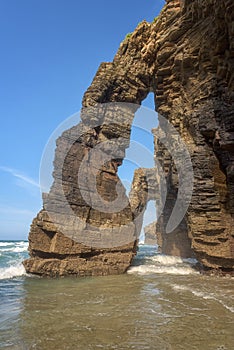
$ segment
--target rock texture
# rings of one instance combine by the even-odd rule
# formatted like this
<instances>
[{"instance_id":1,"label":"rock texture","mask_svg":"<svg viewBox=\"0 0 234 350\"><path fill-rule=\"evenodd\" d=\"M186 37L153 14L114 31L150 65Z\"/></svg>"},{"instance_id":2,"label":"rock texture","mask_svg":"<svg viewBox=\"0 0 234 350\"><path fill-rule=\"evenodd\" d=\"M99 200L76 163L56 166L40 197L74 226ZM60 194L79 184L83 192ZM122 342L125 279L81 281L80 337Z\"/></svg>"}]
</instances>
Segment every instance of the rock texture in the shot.
<instances>
[{"instance_id":1,"label":"rock texture","mask_svg":"<svg viewBox=\"0 0 234 350\"><path fill-rule=\"evenodd\" d=\"M155 245L157 244L156 231L156 222L153 222L148 225L144 227L144 229L145 239L144 244L149 245Z\"/></svg>"},{"instance_id":2,"label":"rock texture","mask_svg":"<svg viewBox=\"0 0 234 350\"><path fill-rule=\"evenodd\" d=\"M163 38L156 41L160 48L160 53L157 57L157 61L160 66L156 71L156 102L159 112L164 116L175 126L186 143L191 155L194 172L194 188L193 195L189 209L185 218L176 232L169 236L164 230L174 204L179 181L174 175L175 171L170 155L157 139L155 140L156 156L162 163L166 173L169 191L163 214L159 219L157 225L157 232L162 244L162 251L168 253L174 253L174 246L178 250L183 249L183 256L188 250L183 245L184 240L176 237L178 233L187 237L186 243L188 247L190 239L192 249L199 261L207 268L220 268L227 271L233 268L234 249L233 240L234 231L233 180L234 130L234 95L233 66L234 44L233 35L234 5L232 1L217 1L213 0L204 1L169 2L175 17ZM174 243L171 237L175 234Z\"/></svg>"},{"instance_id":3,"label":"rock texture","mask_svg":"<svg viewBox=\"0 0 234 350\"><path fill-rule=\"evenodd\" d=\"M178 173L168 151L155 137L155 157L160 162L165 174L168 191L163 213L158 219L156 230L163 253L190 256L194 254L204 267L229 271L233 268L234 248L234 71L234 0L168 0L159 17L153 23L141 22L131 36L123 41L112 63L102 63L90 87L85 94L83 100L83 111L98 103L115 102L127 102L139 104L144 100L149 92L154 91L156 110L175 127L186 144L191 156L194 172L194 190L190 206L184 219L174 232L167 234L165 228L175 202L178 190ZM137 238L141 223L141 214L138 221L134 221L138 208L143 216L145 206L144 191L144 178L141 185L135 178L129 204L117 214L92 209L83 199L77 186L77 175L82 160L92 148L104 139L118 138L123 134L126 141L120 145L120 154L104 165L95 176L100 195L111 203L116 197L116 184L120 182L117 173L118 166L124 157L124 152L128 144L131 123L134 116L134 108L130 108L127 119L121 121L121 110L115 124L110 125L110 120L114 116L107 115L96 123L98 116L83 112L81 125L64 133L58 141L55 159L54 183L49 194L44 199L44 208L33 221L29 237L31 258L23 262L28 272L51 276L72 274L79 275L123 273L130 264L136 250ZM95 248L102 228L108 229L110 238L114 227L121 238L129 234L128 244L112 248ZM61 204L60 195L61 185L75 216L80 216L82 223L75 227L62 219L64 209ZM62 177L59 168L60 154L70 141L74 140L63 165ZM53 208L57 220L51 220L46 211L48 202ZM76 237L91 235L95 245L85 243ZM83 137L77 138L77 130L89 126L89 132L82 132ZM124 232L123 226L131 222L131 229ZM64 224L69 232L68 237L62 234ZM159 195L155 198L158 205L162 202ZM123 200L128 201L122 189ZM94 226L96 230L90 230L89 225ZM134 194L134 185L138 190ZM139 196L139 187L143 192Z\"/></svg>"},{"instance_id":4,"label":"rock texture","mask_svg":"<svg viewBox=\"0 0 234 350\"><path fill-rule=\"evenodd\" d=\"M124 273L129 266L136 252L138 227L134 220L134 214L117 173L118 166L121 165L125 149L129 144L130 126L137 107L130 105L128 110L112 105L106 113L106 106L103 110L85 109L82 113L82 123L64 132L57 141L57 147L55 155L53 176L54 181L49 193L43 195L44 208L33 221L29 236L29 244L30 258L23 263L28 272L51 277L70 275L84 276L91 275L103 275ZM94 120L100 117L104 118L101 126L92 127ZM114 138L116 146L109 157L110 148L114 146L107 142ZM118 123L109 123L109 119L113 120L113 116L117 117L119 112ZM124 209L117 210L116 196ZM114 203L115 210L109 211L111 203ZM97 152L92 153L96 147L100 146ZM76 181L79 176L80 181ZM99 200L103 198L103 203Z\"/></svg>"}]
</instances>

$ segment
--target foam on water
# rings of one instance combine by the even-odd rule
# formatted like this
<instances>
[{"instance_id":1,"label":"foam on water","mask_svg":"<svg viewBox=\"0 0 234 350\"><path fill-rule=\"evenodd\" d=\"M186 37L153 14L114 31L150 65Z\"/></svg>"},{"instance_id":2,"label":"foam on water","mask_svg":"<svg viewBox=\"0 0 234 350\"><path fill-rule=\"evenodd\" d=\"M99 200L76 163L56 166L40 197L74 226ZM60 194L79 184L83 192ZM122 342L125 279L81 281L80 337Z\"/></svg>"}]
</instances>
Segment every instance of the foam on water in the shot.
<instances>
[{"instance_id":1,"label":"foam on water","mask_svg":"<svg viewBox=\"0 0 234 350\"><path fill-rule=\"evenodd\" d=\"M0 280L0 322L1 333L0 348L15 350L35 349L43 350L66 349L136 349L185 350L189 349L204 350L233 349L233 315L230 311L232 294L232 283L231 279L212 278L200 275L182 276L177 275L185 273L185 268L192 269L192 265L188 262L161 255L157 254L155 247L149 247L141 246L132 268L142 269L146 276L127 275L76 279L72 278L52 280L33 278L29 280L24 277L10 278L25 274L21 261L29 256L27 252L3 252L0 261L1 277L7 278ZM171 275L167 272L176 271L176 275ZM12 247L23 247L15 243ZM157 275L159 270L165 274Z\"/></svg>"},{"instance_id":2,"label":"foam on water","mask_svg":"<svg viewBox=\"0 0 234 350\"><path fill-rule=\"evenodd\" d=\"M27 247L27 246L23 247L14 247L2 249L1 248L1 252L11 252L15 253L13 252L17 253L26 252L28 248Z\"/></svg>"},{"instance_id":3,"label":"foam on water","mask_svg":"<svg viewBox=\"0 0 234 350\"><path fill-rule=\"evenodd\" d=\"M0 242L0 247L11 246L15 243L12 242Z\"/></svg>"},{"instance_id":4,"label":"foam on water","mask_svg":"<svg viewBox=\"0 0 234 350\"><path fill-rule=\"evenodd\" d=\"M25 268L24 267L21 262L16 263L11 265L11 266L4 268L0 268L0 280L4 279L8 279L10 278L22 276L26 274Z\"/></svg>"},{"instance_id":5,"label":"foam on water","mask_svg":"<svg viewBox=\"0 0 234 350\"><path fill-rule=\"evenodd\" d=\"M193 294L195 296L202 299L215 301L219 303L225 308L231 312L234 313L234 307L228 305L222 300L221 299L219 295L214 292L212 293L208 293L204 291L193 289L191 287L183 285L179 285L175 284L171 286L175 291L182 292L189 292Z\"/></svg>"},{"instance_id":6,"label":"foam on water","mask_svg":"<svg viewBox=\"0 0 234 350\"><path fill-rule=\"evenodd\" d=\"M154 274L162 274L179 275L183 275L198 274L198 271L194 269L193 265L197 262L195 259L182 259L179 257L170 256L159 254L154 255L156 256L145 257L142 259L136 260L137 264L129 268L128 273L133 274L145 275Z\"/></svg>"},{"instance_id":7,"label":"foam on water","mask_svg":"<svg viewBox=\"0 0 234 350\"><path fill-rule=\"evenodd\" d=\"M183 262L182 258L174 256L160 255L159 254L157 255L152 257L151 260L157 263L159 263L163 265L169 266L183 263Z\"/></svg>"},{"instance_id":8,"label":"foam on water","mask_svg":"<svg viewBox=\"0 0 234 350\"><path fill-rule=\"evenodd\" d=\"M165 266L145 265L146 266L140 265L142 266L134 266L129 268L128 273L131 274L147 275L150 274L163 274L180 275L184 275L197 274L198 272L190 267L181 267Z\"/></svg>"},{"instance_id":9,"label":"foam on water","mask_svg":"<svg viewBox=\"0 0 234 350\"><path fill-rule=\"evenodd\" d=\"M6 279L10 279L14 277L17 277L22 276L26 274L24 267L21 262L27 257L28 242L22 241L18 241L14 242L8 241L10 242L0 242L0 280Z\"/></svg>"}]
</instances>

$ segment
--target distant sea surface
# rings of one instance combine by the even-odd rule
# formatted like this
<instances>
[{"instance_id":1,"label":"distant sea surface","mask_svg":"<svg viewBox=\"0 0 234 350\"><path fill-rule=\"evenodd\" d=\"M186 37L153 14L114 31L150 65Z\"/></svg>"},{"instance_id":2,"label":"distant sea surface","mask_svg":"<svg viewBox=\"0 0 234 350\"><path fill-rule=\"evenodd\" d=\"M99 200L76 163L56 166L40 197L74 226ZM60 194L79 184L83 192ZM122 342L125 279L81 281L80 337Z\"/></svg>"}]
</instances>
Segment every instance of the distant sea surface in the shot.
<instances>
[{"instance_id":1,"label":"distant sea surface","mask_svg":"<svg viewBox=\"0 0 234 350\"><path fill-rule=\"evenodd\" d=\"M234 349L234 327L233 282L232 278L201 276L194 268L195 260L183 260L158 254L156 246L140 246L139 252L127 274L118 276L78 278L47 279L27 275L21 263L28 255L27 251L28 243L23 241L0 242L0 349L19 350L75 350L104 349L129 350L230 350Z\"/></svg>"}]
</instances>

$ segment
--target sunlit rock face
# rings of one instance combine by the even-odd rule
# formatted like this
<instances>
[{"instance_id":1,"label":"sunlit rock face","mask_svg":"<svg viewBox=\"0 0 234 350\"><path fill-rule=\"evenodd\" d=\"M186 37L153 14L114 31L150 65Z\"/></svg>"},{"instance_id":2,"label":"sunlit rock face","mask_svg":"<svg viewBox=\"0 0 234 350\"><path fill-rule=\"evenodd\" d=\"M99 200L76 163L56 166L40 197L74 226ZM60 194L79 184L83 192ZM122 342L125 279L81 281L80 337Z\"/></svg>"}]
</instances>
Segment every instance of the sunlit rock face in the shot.
<instances>
[{"instance_id":1,"label":"sunlit rock face","mask_svg":"<svg viewBox=\"0 0 234 350\"><path fill-rule=\"evenodd\" d=\"M156 221L153 222L144 227L144 231L145 237L144 244L149 245L155 245L157 244L156 233L155 235L156 229Z\"/></svg>"},{"instance_id":2,"label":"sunlit rock face","mask_svg":"<svg viewBox=\"0 0 234 350\"><path fill-rule=\"evenodd\" d=\"M141 228L142 218L147 200L144 195L148 193L151 185L138 182L140 178L144 179L139 169L133 182L130 201L127 197L118 177L118 167L122 161L130 138L131 124L136 110L132 106L125 114L114 110L112 114L103 115L97 126L93 115L84 111L98 103L119 102L139 104L145 99L149 92L154 92L157 111L173 125L185 143L190 154L194 172L193 195L186 215L177 228L171 233L166 233L166 227L176 201L180 179L171 155L165 146L155 135L155 157L162 167L167 186L167 196L162 213L158 218L155 233L163 253L189 257L194 255L204 267L229 271L233 268L234 202L234 9L233 0L168 0L159 17L153 23L141 22L131 36L122 42L113 62L101 64L91 85L84 95L81 124L64 132L57 141L53 173L54 181L49 194L45 195L43 209L33 221L29 235L29 246L30 258L24 262L27 272L50 276L75 275L100 275L124 273L129 266L136 252L137 238ZM111 203L119 196L126 205L117 214L96 209L85 200L77 183L77 177L82 161L101 141L120 138L125 140L119 144L119 154L92 173L95 178L99 195ZM100 238L104 228L108 238L115 239L115 244L101 247ZM72 209L71 219L65 210L61 196L61 189ZM161 192L156 190L155 199L159 209L162 204ZM61 166L61 155L69 144L69 150ZM74 226L74 215L80 219ZM55 215L48 215L48 207ZM121 192L115 192L117 183ZM154 185L160 189L160 181Z\"/></svg>"}]
</instances>

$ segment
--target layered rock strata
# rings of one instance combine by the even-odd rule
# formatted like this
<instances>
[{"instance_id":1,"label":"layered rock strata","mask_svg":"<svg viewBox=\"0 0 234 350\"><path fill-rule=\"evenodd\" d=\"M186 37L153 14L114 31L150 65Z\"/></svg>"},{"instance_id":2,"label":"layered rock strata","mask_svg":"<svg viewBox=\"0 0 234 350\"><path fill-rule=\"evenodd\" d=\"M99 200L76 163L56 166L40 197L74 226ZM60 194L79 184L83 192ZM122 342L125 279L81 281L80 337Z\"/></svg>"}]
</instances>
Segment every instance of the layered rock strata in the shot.
<instances>
[{"instance_id":1,"label":"layered rock strata","mask_svg":"<svg viewBox=\"0 0 234 350\"><path fill-rule=\"evenodd\" d=\"M167 179L169 190L163 214L157 222L157 234L162 243L162 251L166 253L174 253L173 246L177 245L177 249L183 249L183 239L177 239L177 234L187 233L187 246L191 242L191 247L198 260L207 268L220 268L228 271L232 269L234 255L233 246L234 224L233 213L233 174L234 136L233 132L234 122L233 64L234 44L233 35L234 5L232 1L194 1L183 1L174 15L179 17L170 27L168 35L157 43L162 43L161 52L157 59L160 66L156 74L156 103L159 111L165 117L176 127L185 142L190 153L194 172L194 188L191 202L187 214L181 224L172 235L166 234L165 227L172 210L178 188L178 178L174 176L176 172L170 154L156 138L155 143L155 153L157 158L163 165ZM174 243L171 237L175 234Z\"/></svg>"},{"instance_id":2,"label":"layered rock strata","mask_svg":"<svg viewBox=\"0 0 234 350\"><path fill-rule=\"evenodd\" d=\"M190 154L194 172L193 195L186 215L180 225L172 233L166 233L166 227L176 201L180 179L171 155L159 139L155 136L155 156L162 166L167 186L167 196L162 214L157 221L156 231L164 253L190 256L194 254L204 267L229 271L233 268L234 240L234 81L234 6L233 0L167 0L166 4L158 18L153 23L141 22L131 36L123 41L112 63L102 63L90 87L85 94L83 100L83 110L99 103L116 102L127 102L139 104L145 99L149 92L154 92L157 111L173 125L185 143ZM23 262L28 272L51 276L72 274L81 275L122 273L126 270L134 256L139 228L135 221L136 209L135 203L130 204L122 190L123 200L129 203L117 214L92 209L92 205L87 205L77 187L77 174L82 159L96 145L104 139L115 139L124 134L127 141L121 146L121 153L100 169L96 178L101 196L111 203L116 197L115 185L120 182L117 173L117 169L123 158L129 140L131 124L135 111L130 108L129 115L121 129L122 121L117 120L116 125L107 125L101 120L94 124L98 118L89 113L83 113L81 127L88 126L90 130L82 138L74 139L73 145L64 163L62 180L56 170L56 162L62 149L72 134L72 129L66 132L58 139L55 160L54 182L49 195L44 197L44 208L33 221L29 237L30 259ZM83 224L64 236L62 218L58 225L46 212L47 203L51 204L55 213L61 218L64 209L59 204L61 194L56 190L62 186L74 213L82 219ZM130 233L127 245L103 248L98 247L99 228L108 228L110 237L114 227L120 229L127 223L131 223L131 230L120 233L121 238ZM96 244L85 244L80 238L87 230ZM158 206L162 203L159 190ZM133 194L131 198L137 198L137 194ZM89 224L96 229L90 230ZM143 212L146 204L142 203Z\"/></svg>"},{"instance_id":3,"label":"layered rock strata","mask_svg":"<svg viewBox=\"0 0 234 350\"><path fill-rule=\"evenodd\" d=\"M54 181L49 193L43 195L44 208L32 222L29 238L29 244L30 258L23 263L28 272L52 277L68 275L75 275L80 276L117 274L124 273L129 266L136 252L138 227L125 190L117 174L118 166L121 165L125 150L129 143L130 127L136 109L135 105L128 105L123 108L113 104L107 110L106 105L97 109L89 108L83 109L81 114L82 122L78 125L64 132L58 140L55 155L53 176ZM102 121L98 120L101 116Z\"/></svg>"}]
</instances>

